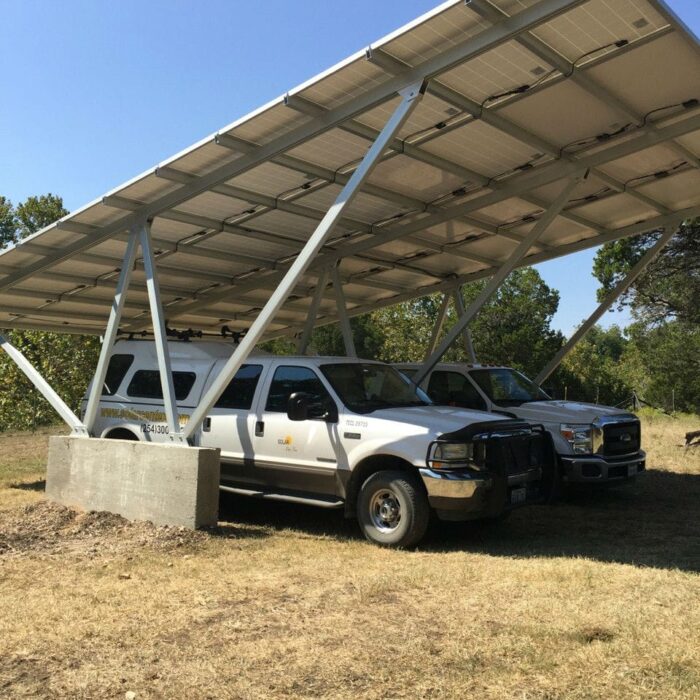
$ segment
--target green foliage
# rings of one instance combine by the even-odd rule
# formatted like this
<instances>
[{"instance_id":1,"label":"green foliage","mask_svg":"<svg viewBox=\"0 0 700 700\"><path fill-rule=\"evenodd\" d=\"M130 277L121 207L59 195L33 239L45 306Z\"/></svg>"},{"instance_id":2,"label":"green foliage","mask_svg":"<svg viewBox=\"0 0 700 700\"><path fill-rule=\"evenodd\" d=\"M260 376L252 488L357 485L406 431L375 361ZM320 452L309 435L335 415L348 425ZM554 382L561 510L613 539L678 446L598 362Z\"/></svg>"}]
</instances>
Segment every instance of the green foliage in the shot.
<instances>
[{"instance_id":1,"label":"green foliage","mask_svg":"<svg viewBox=\"0 0 700 700\"><path fill-rule=\"evenodd\" d=\"M625 357L624 362L638 368L637 384L640 396L653 405L669 411L673 410L700 413L700 326L679 321L671 321L655 327L648 327L641 323L634 324L628 329L634 353L628 353L629 357Z\"/></svg>"},{"instance_id":2,"label":"green foliage","mask_svg":"<svg viewBox=\"0 0 700 700\"><path fill-rule=\"evenodd\" d=\"M38 197L32 196L15 207L15 216L17 223L17 240L20 240L40 230L69 213L64 207L62 198L50 193Z\"/></svg>"},{"instance_id":3,"label":"green foliage","mask_svg":"<svg viewBox=\"0 0 700 700\"><path fill-rule=\"evenodd\" d=\"M97 338L33 331L14 331L6 334L10 342L21 351L70 407L77 411L83 394L93 374L99 352L99 342ZM57 422L58 418L51 406L33 386L5 352L0 352L0 431L10 429L24 429ZM30 198L14 207L8 199L0 196L0 247L20 240L53 222L67 213L61 198L51 194Z\"/></svg>"},{"instance_id":4,"label":"green foliage","mask_svg":"<svg viewBox=\"0 0 700 700\"><path fill-rule=\"evenodd\" d=\"M559 306L559 293L547 285L537 271L532 268L522 268L512 273L470 325L477 357L480 362L492 364L506 364L519 369L529 376L534 376L558 350L564 342L563 334L551 328L551 321ZM465 301L467 305L481 290L484 283L475 283L464 287ZM460 346L459 351L460 359L467 357Z\"/></svg>"},{"instance_id":5,"label":"green foliage","mask_svg":"<svg viewBox=\"0 0 700 700\"><path fill-rule=\"evenodd\" d=\"M513 272L491 300L480 312L470 325L477 356L480 362L510 364L534 375L564 342L561 333L551 330L550 323L559 303L559 293L545 284L538 272L531 268ZM442 294L435 294L385 308L350 320L358 356L391 362L420 361L424 357L442 301ZM319 354L343 355L345 351L339 327L335 324L317 328L312 337L312 349ZM445 361L467 361L464 343L456 342L445 356ZM466 304L473 300L483 288L483 282L464 286L463 292ZM456 313L451 303L442 331L442 338L456 321Z\"/></svg>"},{"instance_id":6,"label":"green foliage","mask_svg":"<svg viewBox=\"0 0 700 700\"><path fill-rule=\"evenodd\" d=\"M559 302L559 293L545 284L538 272L530 267L512 273L501 287L470 324L475 351L479 362L493 364L506 364L518 368L531 375L535 374L561 346L563 338L560 333L551 329L550 324ZM374 312L373 317L384 333L381 358L390 361L419 361L423 358L443 296L437 294ZM468 361L464 343L456 341L446 354L445 361ZM463 296L467 307L483 289L484 283L478 282L463 286ZM451 304L441 335L442 338L457 320L456 312Z\"/></svg>"},{"instance_id":7,"label":"green foliage","mask_svg":"<svg viewBox=\"0 0 700 700\"><path fill-rule=\"evenodd\" d=\"M15 242L17 225L14 208L10 200L0 195L0 250Z\"/></svg>"},{"instance_id":8,"label":"green foliage","mask_svg":"<svg viewBox=\"0 0 700 700\"><path fill-rule=\"evenodd\" d=\"M568 399L614 406L631 398L633 391L636 387L635 378L627 375L624 370L625 364L624 358L629 350L630 343L617 325L605 330L595 325L567 356L554 374L547 382L547 388L557 398L567 397Z\"/></svg>"},{"instance_id":9,"label":"green foliage","mask_svg":"<svg viewBox=\"0 0 700 700\"><path fill-rule=\"evenodd\" d=\"M630 305L637 318L649 323L659 323L675 318L683 322L700 323L700 218L681 225L666 247L637 279L620 301L620 305ZM600 298L617 284L650 247L659 239L657 232L604 244L595 256L593 273L603 286L598 293Z\"/></svg>"},{"instance_id":10,"label":"green foliage","mask_svg":"<svg viewBox=\"0 0 700 700\"><path fill-rule=\"evenodd\" d=\"M12 331L7 334L8 340L23 353L67 404L76 412L79 408L81 399L90 380L97 362L100 347L98 338L33 331ZM52 407L33 386L6 353L2 352L0 356L0 431L11 429L25 429L57 422L58 418Z\"/></svg>"}]
</instances>

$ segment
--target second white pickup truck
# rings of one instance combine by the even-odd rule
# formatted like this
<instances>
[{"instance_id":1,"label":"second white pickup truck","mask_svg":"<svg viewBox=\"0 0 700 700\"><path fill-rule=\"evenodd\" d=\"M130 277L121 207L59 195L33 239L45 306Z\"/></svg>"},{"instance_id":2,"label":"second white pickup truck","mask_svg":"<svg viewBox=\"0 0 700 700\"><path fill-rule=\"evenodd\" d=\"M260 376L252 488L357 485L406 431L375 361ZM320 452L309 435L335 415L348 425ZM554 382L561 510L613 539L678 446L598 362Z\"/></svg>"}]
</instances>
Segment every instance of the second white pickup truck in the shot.
<instances>
[{"instance_id":1,"label":"second white pickup truck","mask_svg":"<svg viewBox=\"0 0 700 700\"><path fill-rule=\"evenodd\" d=\"M553 400L537 385L520 372L509 367L443 363L436 365L420 384L436 404L487 411L544 425L552 437L561 464L561 478L565 484L614 485L630 480L645 470L645 453L640 449L641 437L640 422L636 416L611 407L572 401ZM413 376L421 365L405 363L393 365L409 377Z\"/></svg>"},{"instance_id":2,"label":"second white pickup truck","mask_svg":"<svg viewBox=\"0 0 700 700\"><path fill-rule=\"evenodd\" d=\"M382 545L408 547L416 544L425 534L431 511L444 520L495 518L514 507L540 501L551 493L556 469L551 439L541 427L481 412L432 404L426 395L390 365L351 358L254 355L243 365L195 434L195 444L221 449L221 489L244 495L344 509L347 516L356 517L367 539ZM104 386L95 432L100 437L160 442L169 440L154 344L141 339L116 342ZM177 407L184 423L235 347L223 341L169 342Z\"/></svg>"}]
</instances>

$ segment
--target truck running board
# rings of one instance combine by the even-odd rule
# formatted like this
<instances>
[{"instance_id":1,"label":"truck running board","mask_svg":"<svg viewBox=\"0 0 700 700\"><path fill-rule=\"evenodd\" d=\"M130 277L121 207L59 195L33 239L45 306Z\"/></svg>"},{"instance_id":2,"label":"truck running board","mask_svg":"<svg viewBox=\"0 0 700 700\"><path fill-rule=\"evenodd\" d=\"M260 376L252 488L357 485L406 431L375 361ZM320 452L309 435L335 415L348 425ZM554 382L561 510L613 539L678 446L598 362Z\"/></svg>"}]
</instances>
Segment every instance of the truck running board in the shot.
<instances>
[{"instance_id":1,"label":"truck running board","mask_svg":"<svg viewBox=\"0 0 700 700\"><path fill-rule=\"evenodd\" d=\"M344 501L330 497L326 498L320 498L317 496L309 497L298 495L294 495L277 492L272 492L246 489L228 486L220 485L220 490L234 494L271 500L303 504L332 509L344 507Z\"/></svg>"}]
</instances>

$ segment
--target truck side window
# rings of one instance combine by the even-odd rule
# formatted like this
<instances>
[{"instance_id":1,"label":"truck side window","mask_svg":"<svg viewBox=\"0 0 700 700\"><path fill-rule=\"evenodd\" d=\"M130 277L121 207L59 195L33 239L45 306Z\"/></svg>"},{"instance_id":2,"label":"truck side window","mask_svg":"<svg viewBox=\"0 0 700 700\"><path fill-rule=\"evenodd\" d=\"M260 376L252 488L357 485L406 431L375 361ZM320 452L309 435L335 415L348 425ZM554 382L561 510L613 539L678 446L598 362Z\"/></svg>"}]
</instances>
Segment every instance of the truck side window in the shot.
<instances>
[{"instance_id":1,"label":"truck side window","mask_svg":"<svg viewBox=\"0 0 700 700\"><path fill-rule=\"evenodd\" d=\"M134 375L131 380L127 389L127 394L133 397L155 399L163 399L160 377L160 372L157 370L139 370ZM195 373L191 372L180 372L174 371L172 374L176 400L180 401L186 399L189 394L196 379Z\"/></svg>"},{"instance_id":2,"label":"truck side window","mask_svg":"<svg viewBox=\"0 0 700 700\"><path fill-rule=\"evenodd\" d=\"M329 404L333 401L325 387L315 373L307 367L289 366L280 366L276 370L271 383L265 410L271 412L287 413L288 400L291 394L298 392L304 392L311 395L311 411L310 416L316 415L320 416L326 411Z\"/></svg>"},{"instance_id":3,"label":"truck side window","mask_svg":"<svg viewBox=\"0 0 700 700\"><path fill-rule=\"evenodd\" d=\"M111 396L115 394L125 377L134 360L134 356L130 354L114 354L110 359L107 370L105 381L102 392L102 396Z\"/></svg>"},{"instance_id":4,"label":"truck side window","mask_svg":"<svg viewBox=\"0 0 700 700\"><path fill-rule=\"evenodd\" d=\"M457 372L445 371L434 371L429 380L428 393L435 403L479 410L486 410L486 403L467 377Z\"/></svg>"},{"instance_id":5,"label":"truck side window","mask_svg":"<svg viewBox=\"0 0 700 700\"><path fill-rule=\"evenodd\" d=\"M255 392L262 370L262 365L243 365L238 371L221 396L215 404L215 408L238 409L247 410L251 408Z\"/></svg>"}]
</instances>

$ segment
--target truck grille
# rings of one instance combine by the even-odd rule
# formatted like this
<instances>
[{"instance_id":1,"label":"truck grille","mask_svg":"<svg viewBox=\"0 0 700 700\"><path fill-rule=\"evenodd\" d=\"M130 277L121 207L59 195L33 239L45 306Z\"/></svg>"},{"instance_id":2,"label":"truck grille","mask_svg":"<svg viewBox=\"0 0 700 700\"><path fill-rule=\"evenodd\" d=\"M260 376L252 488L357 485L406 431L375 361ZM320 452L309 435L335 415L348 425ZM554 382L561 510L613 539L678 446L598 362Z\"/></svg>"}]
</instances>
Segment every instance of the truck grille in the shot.
<instances>
[{"instance_id":1,"label":"truck grille","mask_svg":"<svg viewBox=\"0 0 700 700\"><path fill-rule=\"evenodd\" d=\"M603 454L607 456L620 456L638 452L640 448L640 440L641 436L640 425L638 421L632 421L628 422L608 424L603 427Z\"/></svg>"},{"instance_id":2,"label":"truck grille","mask_svg":"<svg viewBox=\"0 0 700 700\"><path fill-rule=\"evenodd\" d=\"M514 435L506 437L502 436L497 440L489 440L486 451L486 462L488 467L497 473L504 473L508 475L525 473L531 470L548 466L551 462L551 445L545 433L534 433L527 435Z\"/></svg>"}]
</instances>

